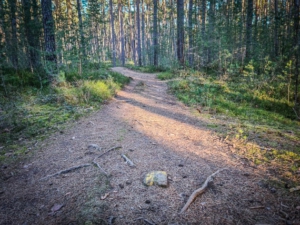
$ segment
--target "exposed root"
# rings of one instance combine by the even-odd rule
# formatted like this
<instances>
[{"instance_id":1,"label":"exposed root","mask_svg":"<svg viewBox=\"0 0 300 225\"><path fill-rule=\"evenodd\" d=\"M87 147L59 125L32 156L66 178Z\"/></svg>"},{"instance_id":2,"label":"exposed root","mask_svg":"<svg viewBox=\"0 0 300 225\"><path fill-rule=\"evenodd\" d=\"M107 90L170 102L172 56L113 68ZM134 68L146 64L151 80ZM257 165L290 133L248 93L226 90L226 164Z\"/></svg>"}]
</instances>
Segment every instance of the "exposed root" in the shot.
<instances>
[{"instance_id":1,"label":"exposed root","mask_svg":"<svg viewBox=\"0 0 300 225\"><path fill-rule=\"evenodd\" d=\"M95 164L102 172L103 173L104 173L107 178L108 176L108 175L100 165L95 161L97 158L95 158L93 162L93 164Z\"/></svg>"},{"instance_id":2,"label":"exposed root","mask_svg":"<svg viewBox=\"0 0 300 225\"><path fill-rule=\"evenodd\" d=\"M85 167L91 166L91 164L84 164L82 165L81 165L69 168L68 169L62 170L56 173L49 175L47 175L47 176L40 179L40 180L44 180L49 178L52 177L59 175L64 174L75 171L75 170Z\"/></svg>"},{"instance_id":3,"label":"exposed root","mask_svg":"<svg viewBox=\"0 0 300 225\"><path fill-rule=\"evenodd\" d=\"M130 167L135 167L135 165L126 155L122 154L121 155L121 156L126 162Z\"/></svg>"},{"instance_id":4,"label":"exposed root","mask_svg":"<svg viewBox=\"0 0 300 225\"><path fill-rule=\"evenodd\" d=\"M114 147L105 152L97 157L98 158L99 158L105 155L111 151L121 148L123 147L121 146L116 146L118 147Z\"/></svg>"},{"instance_id":5,"label":"exposed root","mask_svg":"<svg viewBox=\"0 0 300 225\"><path fill-rule=\"evenodd\" d=\"M214 173L209 176L201 187L201 188L198 189L193 192L184 206L181 210L179 214L181 214L186 211L190 204L194 201L197 196L199 196L199 195L204 193L208 185L213 179L214 176L220 172L226 168L224 168L219 170L218 170Z\"/></svg>"}]
</instances>

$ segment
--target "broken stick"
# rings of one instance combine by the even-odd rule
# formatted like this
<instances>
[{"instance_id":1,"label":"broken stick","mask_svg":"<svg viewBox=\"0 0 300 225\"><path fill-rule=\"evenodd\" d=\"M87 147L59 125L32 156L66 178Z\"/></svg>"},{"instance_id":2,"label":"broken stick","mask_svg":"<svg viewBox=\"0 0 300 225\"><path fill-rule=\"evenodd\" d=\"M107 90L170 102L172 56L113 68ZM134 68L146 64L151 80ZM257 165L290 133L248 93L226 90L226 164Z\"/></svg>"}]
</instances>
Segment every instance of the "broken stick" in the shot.
<instances>
[{"instance_id":1,"label":"broken stick","mask_svg":"<svg viewBox=\"0 0 300 225\"><path fill-rule=\"evenodd\" d=\"M99 164L95 161L97 158L95 158L93 162L105 175L107 178L108 176L108 175Z\"/></svg>"},{"instance_id":2,"label":"broken stick","mask_svg":"<svg viewBox=\"0 0 300 225\"><path fill-rule=\"evenodd\" d=\"M71 172L73 172L73 171L81 168L90 166L90 164L85 164L81 165L73 167L63 170L60 171L56 173L49 175L48 175L45 177L40 179L40 180L44 180L48 178L63 174Z\"/></svg>"},{"instance_id":3,"label":"broken stick","mask_svg":"<svg viewBox=\"0 0 300 225\"><path fill-rule=\"evenodd\" d=\"M114 147L105 152L97 157L98 158L99 158L108 153L111 151L121 148L123 147L121 146L116 146L118 147Z\"/></svg>"},{"instance_id":4,"label":"broken stick","mask_svg":"<svg viewBox=\"0 0 300 225\"><path fill-rule=\"evenodd\" d=\"M196 197L205 192L206 189L208 185L213 179L214 176L218 173L225 169L225 168L218 170L214 173L209 176L201 187L201 188L198 189L193 192L184 206L181 210L179 214L181 214L186 211L190 204L194 201Z\"/></svg>"},{"instance_id":5,"label":"broken stick","mask_svg":"<svg viewBox=\"0 0 300 225\"><path fill-rule=\"evenodd\" d=\"M135 165L126 155L122 154L121 155L121 156L126 162L130 167L135 167Z\"/></svg>"}]
</instances>

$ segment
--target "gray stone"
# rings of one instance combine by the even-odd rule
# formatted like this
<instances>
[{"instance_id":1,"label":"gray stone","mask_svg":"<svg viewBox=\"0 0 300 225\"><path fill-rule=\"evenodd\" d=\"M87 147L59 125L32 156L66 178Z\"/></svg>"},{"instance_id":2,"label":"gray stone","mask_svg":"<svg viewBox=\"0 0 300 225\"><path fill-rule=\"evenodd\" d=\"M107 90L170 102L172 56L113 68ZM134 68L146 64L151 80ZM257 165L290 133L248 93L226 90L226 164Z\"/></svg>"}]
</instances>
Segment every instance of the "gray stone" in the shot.
<instances>
[{"instance_id":1,"label":"gray stone","mask_svg":"<svg viewBox=\"0 0 300 225\"><path fill-rule=\"evenodd\" d=\"M168 185L167 173L164 171L153 171L148 173L147 173L144 178L143 183L148 186L157 185L163 187L167 187Z\"/></svg>"},{"instance_id":2,"label":"gray stone","mask_svg":"<svg viewBox=\"0 0 300 225\"><path fill-rule=\"evenodd\" d=\"M88 149L93 150L91 149L100 150L102 149L96 144L90 144L88 147Z\"/></svg>"}]
</instances>

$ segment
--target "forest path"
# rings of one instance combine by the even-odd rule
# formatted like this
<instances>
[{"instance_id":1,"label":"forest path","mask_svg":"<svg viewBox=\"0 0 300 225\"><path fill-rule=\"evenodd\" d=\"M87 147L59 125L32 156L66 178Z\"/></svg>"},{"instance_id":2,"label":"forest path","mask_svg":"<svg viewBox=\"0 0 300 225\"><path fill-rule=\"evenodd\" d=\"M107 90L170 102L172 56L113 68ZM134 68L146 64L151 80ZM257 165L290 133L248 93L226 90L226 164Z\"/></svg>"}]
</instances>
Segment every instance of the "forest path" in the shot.
<instances>
[{"instance_id":1,"label":"forest path","mask_svg":"<svg viewBox=\"0 0 300 225\"><path fill-rule=\"evenodd\" d=\"M285 224L283 211L292 204L291 200L280 196L278 192L269 188L262 180L261 171L232 155L226 144L222 143L216 135L207 128L208 120L202 120L200 116L193 115L188 108L167 93L167 83L156 79L154 74L146 74L132 71L125 68L118 67L112 69L134 79L112 101L90 116L80 120L69 129L62 133L53 135L43 142L38 144L39 150L28 162L19 164L14 175L7 175L7 179L0 185L0 224L198 224ZM201 186L207 177L220 168L227 168L218 174L205 193L197 198L183 214L177 214L193 191ZM166 188L155 186L146 187L142 182L143 175L153 170L165 170L168 174L170 185ZM51 177L46 176L65 169L86 164L91 165L66 173ZM126 154L135 164L135 168L129 167L120 156ZM100 154L116 146L123 146L98 158ZM98 167L92 165L94 160L110 177L106 178ZM102 150L90 147L91 144L98 145Z\"/></svg>"}]
</instances>

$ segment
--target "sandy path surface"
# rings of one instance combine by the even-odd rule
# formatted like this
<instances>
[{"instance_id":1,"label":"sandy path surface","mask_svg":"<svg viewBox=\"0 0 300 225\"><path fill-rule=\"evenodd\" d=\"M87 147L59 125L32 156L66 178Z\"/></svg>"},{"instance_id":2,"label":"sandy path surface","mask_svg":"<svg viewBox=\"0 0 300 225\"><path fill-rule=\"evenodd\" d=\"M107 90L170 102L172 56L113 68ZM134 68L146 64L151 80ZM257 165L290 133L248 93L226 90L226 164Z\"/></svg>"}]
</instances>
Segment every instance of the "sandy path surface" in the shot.
<instances>
[{"instance_id":1,"label":"sandy path surface","mask_svg":"<svg viewBox=\"0 0 300 225\"><path fill-rule=\"evenodd\" d=\"M112 69L133 78L130 84L120 92L112 101L90 116L82 119L63 132L53 135L43 142L38 144L36 154L25 162L21 162L14 168L0 168L3 174L0 189L0 224L148 224L298 224L300 211L295 211L295 199L285 197L275 189L263 182L263 171L248 164L231 153L227 145L221 142L217 136L207 128L210 120L193 115L188 108L167 93L167 82L157 80L154 74L143 74L119 67ZM199 188L208 176L220 168L227 168L218 174L205 193L197 198L183 214L178 214L187 199L195 189ZM165 188L154 186L147 187L142 183L143 175L153 170L163 170L167 172L169 185ZM46 176L80 165L91 165L51 177ZM137 166L131 169L120 156L125 153ZM104 152L116 146L122 146L98 158L96 158ZM88 148L91 144L97 145L102 149ZM93 161L98 163L102 170L93 164ZM103 171L110 176L105 176Z\"/></svg>"}]
</instances>

